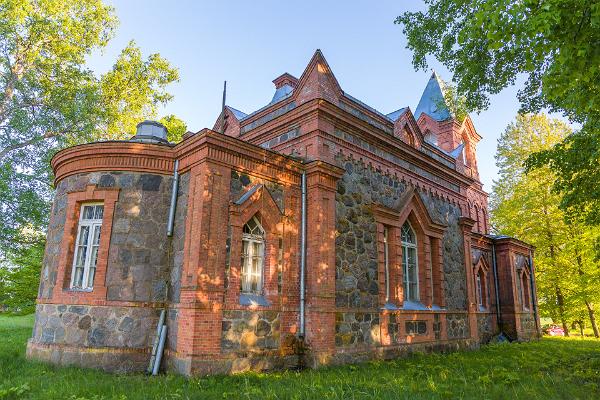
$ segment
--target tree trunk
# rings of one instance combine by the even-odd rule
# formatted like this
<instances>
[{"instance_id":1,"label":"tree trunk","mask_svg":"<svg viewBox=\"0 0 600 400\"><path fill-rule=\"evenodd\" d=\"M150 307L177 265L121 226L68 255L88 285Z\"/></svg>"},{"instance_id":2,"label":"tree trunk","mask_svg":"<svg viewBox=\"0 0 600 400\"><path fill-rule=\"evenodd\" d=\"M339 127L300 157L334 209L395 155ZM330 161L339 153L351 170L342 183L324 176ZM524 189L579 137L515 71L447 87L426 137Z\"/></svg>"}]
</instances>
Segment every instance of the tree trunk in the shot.
<instances>
[{"instance_id":1,"label":"tree trunk","mask_svg":"<svg viewBox=\"0 0 600 400\"><path fill-rule=\"evenodd\" d=\"M562 291L558 285L556 283L555 288L557 302L559 310L559 315L563 329L565 333L565 336L569 336L569 331L567 323L565 319L564 298L562 292Z\"/></svg>"},{"instance_id":2,"label":"tree trunk","mask_svg":"<svg viewBox=\"0 0 600 400\"><path fill-rule=\"evenodd\" d=\"M588 310L590 320L593 331L596 338L599 338L600 336L597 325L595 319L595 312L593 308L593 304L586 300L585 303Z\"/></svg>"}]
</instances>

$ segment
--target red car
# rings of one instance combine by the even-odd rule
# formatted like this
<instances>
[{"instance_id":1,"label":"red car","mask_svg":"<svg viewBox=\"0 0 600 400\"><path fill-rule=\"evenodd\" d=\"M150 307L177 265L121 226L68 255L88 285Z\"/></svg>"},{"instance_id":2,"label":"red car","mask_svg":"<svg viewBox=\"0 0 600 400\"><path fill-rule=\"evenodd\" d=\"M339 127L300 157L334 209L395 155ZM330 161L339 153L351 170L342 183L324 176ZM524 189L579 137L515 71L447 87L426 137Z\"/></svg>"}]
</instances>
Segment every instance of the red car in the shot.
<instances>
[{"instance_id":1,"label":"red car","mask_svg":"<svg viewBox=\"0 0 600 400\"><path fill-rule=\"evenodd\" d=\"M565 333L563 329L557 325L550 325L549 327L545 329L544 333L550 336L565 336Z\"/></svg>"}]
</instances>

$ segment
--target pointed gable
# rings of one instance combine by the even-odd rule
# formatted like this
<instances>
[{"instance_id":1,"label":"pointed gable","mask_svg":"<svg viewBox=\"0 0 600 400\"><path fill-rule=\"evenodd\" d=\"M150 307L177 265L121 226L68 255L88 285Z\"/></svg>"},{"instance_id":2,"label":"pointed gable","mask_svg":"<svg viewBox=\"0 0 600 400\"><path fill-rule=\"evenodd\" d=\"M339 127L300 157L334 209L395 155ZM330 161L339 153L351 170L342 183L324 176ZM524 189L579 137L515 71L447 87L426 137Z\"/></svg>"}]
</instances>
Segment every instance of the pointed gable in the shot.
<instances>
[{"instance_id":1,"label":"pointed gable","mask_svg":"<svg viewBox=\"0 0 600 400\"><path fill-rule=\"evenodd\" d=\"M317 50L306 68L302 74L297 87L294 91L295 98L298 105L317 98L324 99L334 104L338 104L338 100L342 94L342 90L337 80L331 70L321 51Z\"/></svg>"},{"instance_id":2,"label":"pointed gable","mask_svg":"<svg viewBox=\"0 0 600 400\"><path fill-rule=\"evenodd\" d=\"M394 120L394 135L406 143L416 148L420 148L424 140L422 133L409 107L405 107L400 115Z\"/></svg>"},{"instance_id":3,"label":"pointed gable","mask_svg":"<svg viewBox=\"0 0 600 400\"><path fill-rule=\"evenodd\" d=\"M416 109L414 116L418 120L422 113L429 115L432 118L437 121L443 121L452 117L451 113L445 102L443 92L443 82L434 70L424 90Z\"/></svg>"},{"instance_id":4,"label":"pointed gable","mask_svg":"<svg viewBox=\"0 0 600 400\"><path fill-rule=\"evenodd\" d=\"M225 106L225 110L219 116L213 127L214 131L223 133L229 136L239 136L240 132L240 121L248 116L243 112L229 106Z\"/></svg>"}]
</instances>

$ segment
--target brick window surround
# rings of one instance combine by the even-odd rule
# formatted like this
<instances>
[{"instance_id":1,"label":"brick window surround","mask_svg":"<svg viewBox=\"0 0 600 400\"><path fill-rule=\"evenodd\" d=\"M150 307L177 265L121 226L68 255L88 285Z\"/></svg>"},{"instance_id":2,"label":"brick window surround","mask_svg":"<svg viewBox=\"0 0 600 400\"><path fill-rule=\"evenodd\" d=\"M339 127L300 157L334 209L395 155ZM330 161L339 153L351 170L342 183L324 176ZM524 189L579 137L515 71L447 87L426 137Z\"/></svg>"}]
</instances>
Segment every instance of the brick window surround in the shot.
<instances>
[{"instance_id":1,"label":"brick window surround","mask_svg":"<svg viewBox=\"0 0 600 400\"><path fill-rule=\"evenodd\" d=\"M522 295L518 296L521 301L521 309L524 311L530 311L531 307L530 275L527 267L523 267L517 274L517 279L521 280L518 286L522 291Z\"/></svg>"},{"instance_id":2,"label":"brick window surround","mask_svg":"<svg viewBox=\"0 0 600 400\"><path fill-rule=\"evenodd\" d=\"M106 276L114 210L118 198L119 188L99 188L95 185L88 185L84 191L73 192L67 193L67 204L63 238L61 243L56 285L52 298L52 302L59 302L65 304L96 303L101 304L106 298ZM73 260L81 207L86 203L103 202L104 208L100 241L97 259L94 283L91 290L70 289Z\"/></svg>"},{"instance_id":3,"label":"brick window surround","mask_svg":"<svg viewBox=\"0 0 600 400\"><path fill-rule=\"evenodd\" d=\"M403 307L404 303L403 273L402 266L402 251L400 233L402 225L408 220L416 235L419 287L419 302L428 307L436 306L444 307L445 303L443 290L442 238L445 227L432 221L418 193L410 189L400 200L398 207L393 209L382 205L377 205L372 208L377 224L378 273L380 288L379 302L381 307L385 306L386 281L385 277L384 228L388 229L388 254L390 297L388 306Z\"/></svg>"},{"instance_id":4,"label":"brick window surround","mask_svg":"<svg viewBox=\"0 0 600 400\"><path fill-rule=\"evenodd\" d=\"M240 287L241 281L241 259L243 227L252 217L256 216L265 232L265 247L262 290L260 294L271 306L278 304L279 296L278 280L279 256L279 245L282 234L283 215L268 190L262 185L257 185L257 187L250 189L248 193L254 191L250 196L242 196L243 201L230 204L230 222L231 234L230 263L226 301L232 306L239 306L241 291Z\"/></svg>"}]
</instances>

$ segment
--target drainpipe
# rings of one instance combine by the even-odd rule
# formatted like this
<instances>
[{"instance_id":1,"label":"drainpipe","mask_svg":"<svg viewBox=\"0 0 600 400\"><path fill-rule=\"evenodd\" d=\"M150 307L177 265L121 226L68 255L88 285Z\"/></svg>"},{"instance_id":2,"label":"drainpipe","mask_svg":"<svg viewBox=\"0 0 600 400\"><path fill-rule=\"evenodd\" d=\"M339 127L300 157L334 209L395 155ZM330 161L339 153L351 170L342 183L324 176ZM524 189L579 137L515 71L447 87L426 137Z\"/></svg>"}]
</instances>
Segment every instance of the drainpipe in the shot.
<instances>
[{"instance_id":1,"label":"drainpipe","mask_svg":"<svg viewBox=\"0 0 600 400\"><path fill-rule=\"evenodd\" d=\"M529 264L531 269L530 278L530 290L532 302L532 306L534 314L535 323L536 331L539 335L539 329L540 329L538 320L537 299L535 283L534 272L534 266L532 256L532 252L530 248L529 253Z\"/></svg>"},{"instance_id":2,"label":"drainpipe","mask_svg":"<svg viewBox=\"0 0 600 400\"><path fill-rule=\"evenodd\" d=\"M306 221L307 201L306 172L303 172L301 178L301 240L300 247L301 245L300 254L300 318L299 337L302 342L305 335L305 279L306 257Z\"/></svg>"},{"instance_id":3,"label":"drainpipe","mask_svg":"<svg viewBox=\"0 0 600 400\"><path fill-rule=\"evenodd\" d=\"M495 244L496 243L492 242L492 263L494 279L495 292L496 304L496 311L498 324L501 328L502 333L502 320L500 304L498 276L497 267Z\"/></svg>"},{"instance_id":4,"label":"drainpipe","mask_svg":"<svg viewBox=\"0 0 600 400\"><path fill-rule=\"evenodd\" d=\"M175 212L177 197L179 178L178 170L179 164L179 160L175 160L174 166L173 181L171 197L171 200L168 217L167 236L170 237L173 235L173 231Z\"/></svg>"}]
</instances>

